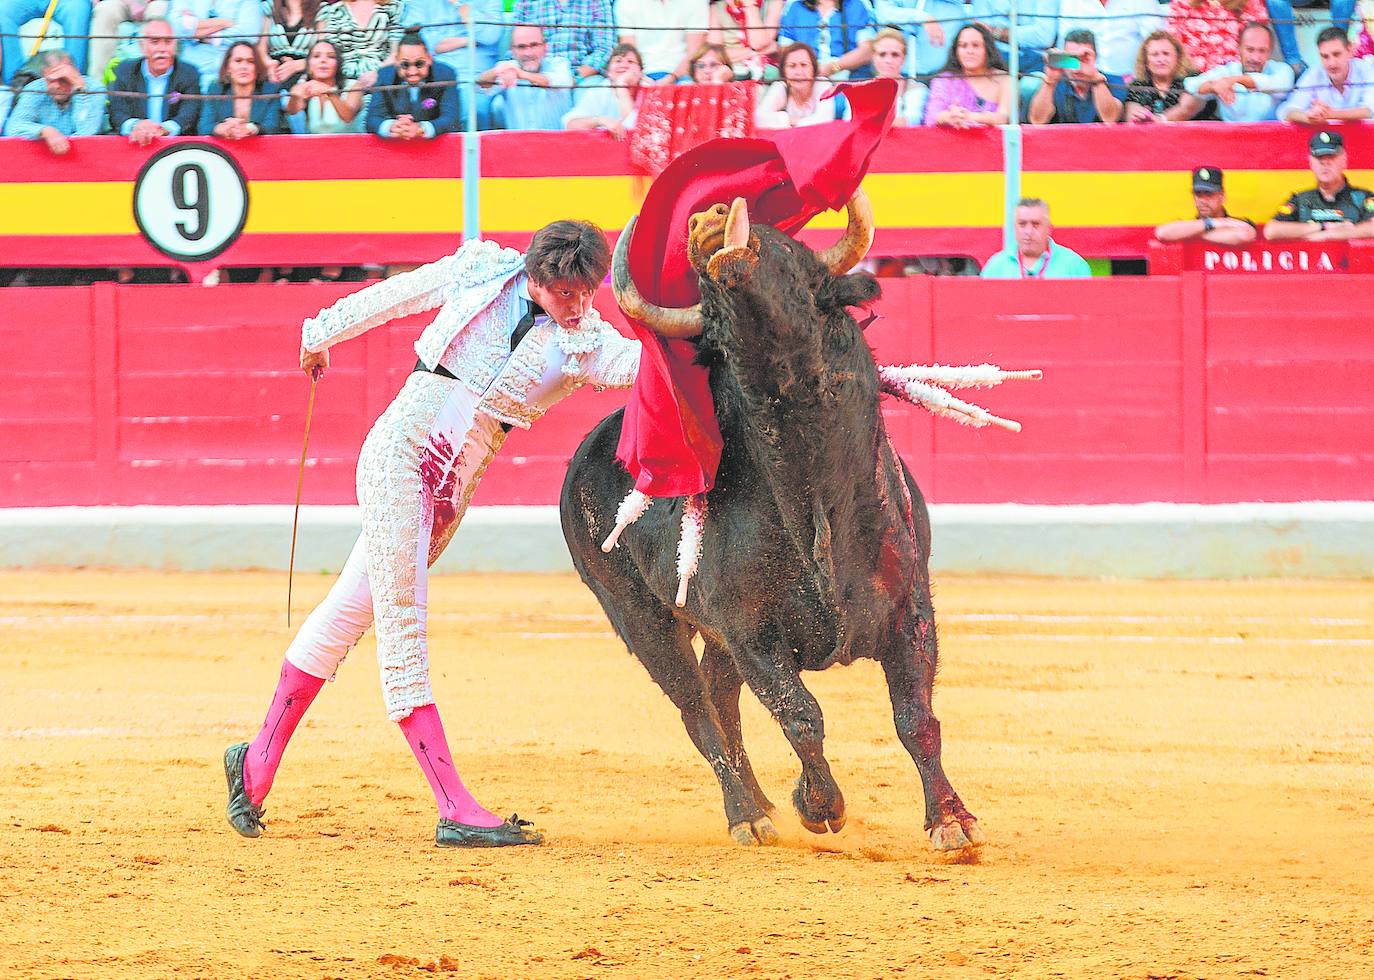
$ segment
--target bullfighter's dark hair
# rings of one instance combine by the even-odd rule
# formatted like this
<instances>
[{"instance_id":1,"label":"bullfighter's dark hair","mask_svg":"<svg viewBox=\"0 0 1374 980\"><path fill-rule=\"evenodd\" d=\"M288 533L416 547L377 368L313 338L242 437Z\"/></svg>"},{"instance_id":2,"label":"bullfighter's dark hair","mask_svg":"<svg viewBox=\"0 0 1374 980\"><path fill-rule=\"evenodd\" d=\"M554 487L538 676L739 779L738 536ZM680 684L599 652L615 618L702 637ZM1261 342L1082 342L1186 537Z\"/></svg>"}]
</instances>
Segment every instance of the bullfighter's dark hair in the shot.
<instances>
[{"instance_id":1,"label":"bullfighter's dark hair","mask_svg":"<svg viewBox=\"0 0 1374 980\"><path fill-rule=\"evenodd\" d=\"M586 221L560 220L547 225L535 233L525 257L525 272L535 283L546 286L558 282L574 283L590 287L598 286L606 277L610 267L611 255L604 233L598 226Z\"/></svg>"}]
</instances>

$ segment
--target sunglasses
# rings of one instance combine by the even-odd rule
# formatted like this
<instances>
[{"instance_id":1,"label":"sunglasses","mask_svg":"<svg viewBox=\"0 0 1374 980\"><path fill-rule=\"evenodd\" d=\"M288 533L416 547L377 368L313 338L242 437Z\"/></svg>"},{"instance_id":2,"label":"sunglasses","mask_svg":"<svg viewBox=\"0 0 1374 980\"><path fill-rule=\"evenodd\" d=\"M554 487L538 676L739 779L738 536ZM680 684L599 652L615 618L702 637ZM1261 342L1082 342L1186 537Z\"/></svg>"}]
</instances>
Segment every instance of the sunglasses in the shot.
<instances>
[{"instance_id":1,"label":"sunglasses","mask_svg":"<svg viewBox=\"0 0 1374 980\"><path fill-rule=\"evenodd\" d=\"M402 70L408 70L412 68L420 69L424 69L430 66L431 62L426 59L418 59L413 61L407 60L398 61L398 68Z\"/></svg>"}]
</instances>

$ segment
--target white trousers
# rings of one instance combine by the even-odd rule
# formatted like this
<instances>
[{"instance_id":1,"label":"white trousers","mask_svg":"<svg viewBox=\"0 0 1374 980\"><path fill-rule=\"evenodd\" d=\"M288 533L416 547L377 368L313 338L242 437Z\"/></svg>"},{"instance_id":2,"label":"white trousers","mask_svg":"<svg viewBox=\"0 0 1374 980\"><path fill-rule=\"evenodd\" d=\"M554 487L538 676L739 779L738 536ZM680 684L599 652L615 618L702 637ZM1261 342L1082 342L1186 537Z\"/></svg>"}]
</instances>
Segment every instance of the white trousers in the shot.
<instances>
[{"instance_id":1,"label":"white trousers","mask_svg":"<svg viewBox=\"0 0 1374 980\"><path fill-rule=\"evenodd\" d=\"M400 393L373 426L362 447L357 468L357 493L364 529L329 594L311 613L287 650L286 660L310 675L328 679L375 620L383 698L390 718L399 722L417 708L434 702L429 681L427 626L428 569L448 544L486 467L506 437L497 421L474 410L479 398L456 381L425 372L411 373Z\"/></svg>"}]
</instances>

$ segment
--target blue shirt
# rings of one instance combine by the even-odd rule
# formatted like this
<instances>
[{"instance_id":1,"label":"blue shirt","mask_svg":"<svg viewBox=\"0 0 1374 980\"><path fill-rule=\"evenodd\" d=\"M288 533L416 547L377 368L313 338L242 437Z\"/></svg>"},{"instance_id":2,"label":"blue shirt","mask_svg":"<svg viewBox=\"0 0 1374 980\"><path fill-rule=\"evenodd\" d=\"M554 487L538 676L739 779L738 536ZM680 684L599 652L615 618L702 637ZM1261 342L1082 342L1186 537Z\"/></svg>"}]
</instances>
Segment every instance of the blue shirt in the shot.
<instances>
[{"instance_id":1,"label":"blue shirt","mask_svg":"<svg viewBox=\"0 0 1374 980\"><path fill-rule=\"evenodd\" d=\"M990 257L981 272L981 277L989 279L1044 279L1087 278L1091 276L1091 271L1086 261L1074 251L1050 239L1046 252L1033 262L1023 268L1015 251L1002 250Z\"/></svg>"},{"instance_id":2,"label":"blue shirt","mask_svg":"<svg viewBox=\"0 0 1374 980\"><path fill-rule=\"evenodd\" d=\"M48 95L46 80L40 77L27 84L18 94L7 127L8 135L37 140L44 128L51 127L66 136L81 136L94 135L98 130L104 109L105 97L102 89L74 92L64 104L59 104Z\"/></svg>"},{"instance_id":3,"label":"blue shirt","mask_svg":"<svg viewBox=\"0 0 1374 980\"><path fill-rule=\"evenodd\" d=\"M1294 74L1290 66L1280 61L1268 61L1261 72L1246 72L1239 61L1232 61L1196 76L1186 77L1182 83L1188 93L1197 96L1201 84L1218 79L1246 75L1257 85L1255 90L1235 85L1235 102L1231 105L1224 104L1214 95L1199 96L1215 103L1220 117L1224 121L1249 122L1276 120L1278 104L1293 90Z\"/></svg>"},{"instance_id":4,"label":"blue shirt","mask_svg":"<svg viewBox=\"0 0 1374 980\"><path fill-rule=\"evenodd\" d=\"M1038 52L1054 46L1058 31L1059 0L1017 0L1017 24L1018 47L1024 50L1030 49ZM969 20L981 22L994 29L1008 29L1010 24L1009 16L1011 0L972 0ZM1009 45L998 40L997 45L1004 58L1009 54ZM956 31L959 25L952 25Z\"/></svg>"},{"instance_id":5,"label":"blue shirt","mask_svg":"<svg viewBox=\"0 0 1374 980\"><path fill-rule=\"evenodd\" d=\"M503 12L501 0L466 0L471 6L471 13L475 22L472 29L476 39L475 48L470 52L471 44L438 54L437 47L442 40L469 36L467 23L453 23L462 20L458 12L458 5L450 0L406 0L403 22L406 26L439 25L422 27L420 34L435 60L447 65L454 70L458 81L466 81L475 76L468 66L475 61L475 73L479 75L494 65L499 58L505 29L502 24Z\"/></svg>"},{"instance_id":6,"label":"blue shirt","mask_svg":"<svg viewBox=\"0 0 1374 980\"><path fill-rule=\"evenodd\" d=\"M1059 124L1068 123L1094 123L1102 121L1095 102L1093 89L1090 87L1084 97L1079 96L1067 76L1059 81L1054 90L1053 99L1055 112L1050 122ZM1126 86L1122 77L1104 73L1108 87L1116 98L1124 102L1126 97Z\"/></svg>"},{"instance_id":7,"label":"blue shirt","mask_svg":"<svg viewBox=\"0 0 1374 980\"><path fill-rule=\"evenodd\" d=\"M844 0L828 19L822 19L818 10L807 7L801 0L791 0L781 16L778 38L779 48L793 42L804 42L812 47L822 64L839 59L845 54L856 49L861 41L871 40L875 32L874 16L866 0ZM872 78L871 65L851 71L850 78Z\"/></svg>"},{"instance_id":8,"label":"blue shirt","mask_svg":"<svg viewBox=\"0 0 1374 980\"><path fill-rule=\"evenodd\" d=\"M956 33L968 19L967 7L961 0L873 0L876 23L897 25L903 29L910 38L906 75L933 75L944 67ZM936 45L930 39L928 25L933 20L943 31L943 44Z\"/></svg>"}]
</instances>

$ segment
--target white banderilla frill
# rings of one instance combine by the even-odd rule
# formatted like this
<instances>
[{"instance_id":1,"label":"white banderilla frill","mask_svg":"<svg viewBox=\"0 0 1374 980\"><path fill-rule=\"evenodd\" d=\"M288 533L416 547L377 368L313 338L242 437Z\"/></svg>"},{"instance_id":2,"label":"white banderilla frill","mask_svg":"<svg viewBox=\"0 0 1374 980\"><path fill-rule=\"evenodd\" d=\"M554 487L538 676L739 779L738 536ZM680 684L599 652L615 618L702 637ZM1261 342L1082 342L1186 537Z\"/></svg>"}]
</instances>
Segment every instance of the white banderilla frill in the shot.
<instances>
[{"instance_id":1,"label":"white banderilla frill","mask_svg":"<svg viewBox=\"0 0 1374 980\"><path fill-rule=\"evenodd\" d=\"M685 606L689 581L698 569L702 546L707 507L705 494L694 494L685 498L679 538L677 568L679 583L675 601L679 608ZM652 498L633 488L618 507L615 527L600 547L608 554L616 545L623 532L646 512L653 502Z\"/></svg>"},{"instance_id":2,"label":"white banderilla frill","mask_svg":"<svg viewBox=\"0 0 1374 980\"><path fill-rule=\"evenodd\" d=\"M1005 371L994 364L958 366L932 365L878 366L881 391L903 399L936 415L975 427L996 426L1015 432L1021 432L1021 423L996 416L981 407L955 397L945 389L992 387L1009 380L1039 380L1043 375L1040 370Z\"/></svg>"}]
</instances>

